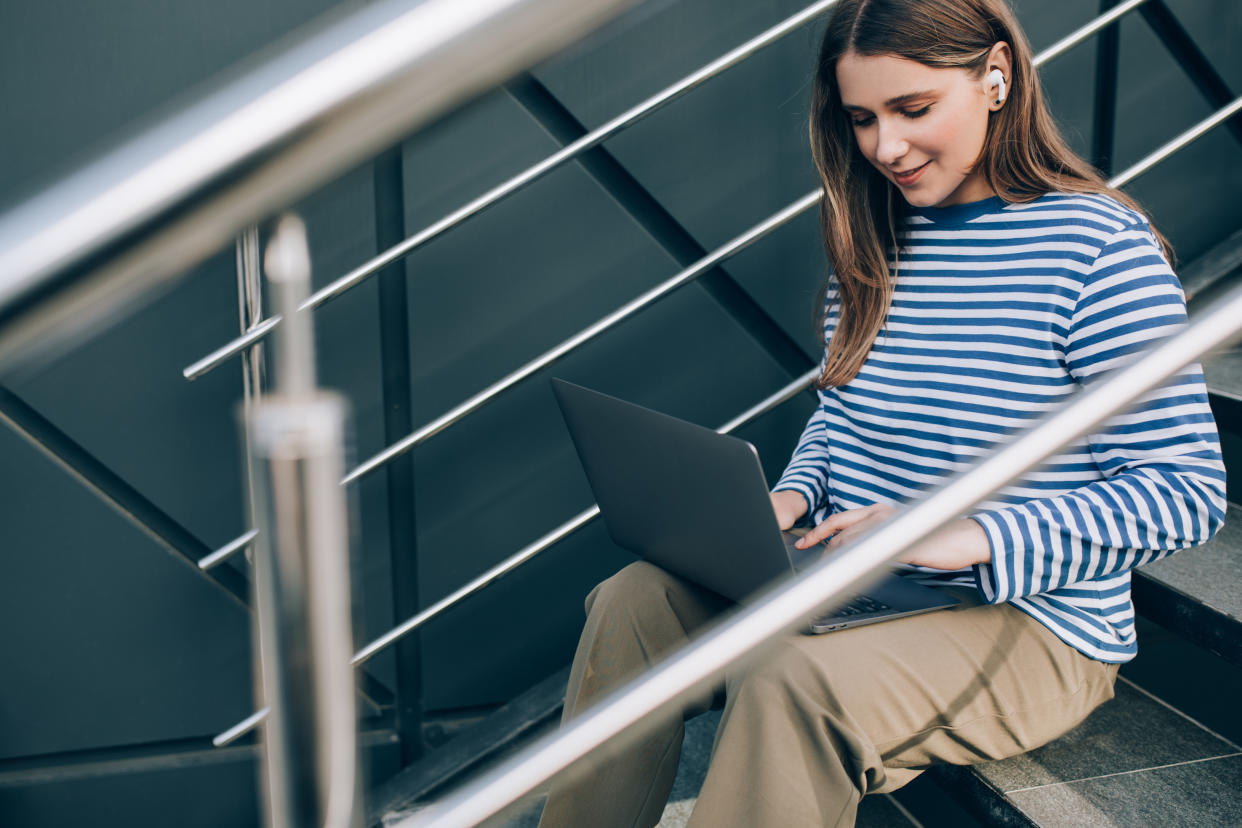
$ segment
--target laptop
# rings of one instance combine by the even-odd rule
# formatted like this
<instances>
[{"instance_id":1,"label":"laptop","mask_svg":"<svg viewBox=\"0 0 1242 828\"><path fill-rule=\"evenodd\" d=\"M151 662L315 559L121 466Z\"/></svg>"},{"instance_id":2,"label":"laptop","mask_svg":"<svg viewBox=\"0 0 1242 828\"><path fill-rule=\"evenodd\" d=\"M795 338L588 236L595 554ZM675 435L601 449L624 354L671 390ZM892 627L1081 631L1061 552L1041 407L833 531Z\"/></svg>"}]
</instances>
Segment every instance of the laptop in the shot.
<instances>
[{"instance_id":1,"label":"laptop","mask_svg":"<svg viewBox=\"0 0 1242 828\"><path fill-rule=\"evenodd\" d=\"M797 535L779 530L757 451L751 443L556 378L552 387L610 535L617 545L668 571L742 604L775 581L789 577L822 557L824 546L796 549ZM948 607L959 603L955 597L890 572L837 610L812 620L808 632L822 633Z\"/></svg>"}]
</instances>

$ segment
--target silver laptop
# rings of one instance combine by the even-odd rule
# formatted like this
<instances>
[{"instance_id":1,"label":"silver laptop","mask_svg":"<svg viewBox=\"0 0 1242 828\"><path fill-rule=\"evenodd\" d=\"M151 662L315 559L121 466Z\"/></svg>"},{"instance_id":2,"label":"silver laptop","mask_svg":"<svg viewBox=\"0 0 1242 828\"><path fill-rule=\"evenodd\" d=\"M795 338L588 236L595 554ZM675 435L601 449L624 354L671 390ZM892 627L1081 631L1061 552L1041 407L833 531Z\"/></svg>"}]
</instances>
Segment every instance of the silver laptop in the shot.
<instances>
[{"instance_id":1,"label":"silver laptop","mask_svg":"<svg viewBox=\"0 0 1242 828\"><path fill-rule=\"evenodd\" d=\"M776 580L788 577L821 557L825 548L796 549L797 535L779 530L757 451L750 443L554 378L551 384L611 537L619 546L675 574L741 604ZM809 631L819 633L925 612L958 604L953 596L891 573L840 608L811 621Z\"/></svg>"}]
</instances>

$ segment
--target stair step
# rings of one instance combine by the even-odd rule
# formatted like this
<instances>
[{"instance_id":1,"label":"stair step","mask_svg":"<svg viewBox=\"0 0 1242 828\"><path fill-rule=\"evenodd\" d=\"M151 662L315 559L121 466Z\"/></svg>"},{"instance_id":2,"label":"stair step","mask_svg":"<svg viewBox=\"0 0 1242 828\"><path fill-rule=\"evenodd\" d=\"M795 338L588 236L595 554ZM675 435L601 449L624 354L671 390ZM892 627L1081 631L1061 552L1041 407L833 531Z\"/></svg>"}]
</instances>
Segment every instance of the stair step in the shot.
<instances>
[{"instance_id":1,"label":"stair step","mask_svg":"<svg viewBox=\"0 0 1242 828\"><path fill-rule=\"evenodd\" d=\"M1242 524L1242 507L1230 503L1224 525L1213 540L1202 546L1180 551L1166 558L1135 570L1133 580L1133 595L1138 612L1236 664L1242 665Z\"/></svg>"},{"instance_id":2,"label":"stair step","mask_svg":"<svg viewBox=\"0 0 1242 828\"><path fill-rule=\"evenodd\" d=\"M687 722L681 760L672 791L657 828L685 828L706 775L715 733L720 717L720 711L710 711ZM910 815L907 809L890 795L865 797L860 806L856 823L857 828L916 828L921 824ZM542 806L541 802L506 825L506 828L535 828Z\"/></svg>"},{"instance_id":3,"label":"stair step","mask_svg":"<svg viewBox=\"0 0 1242 828\"><path fill-rule=\"evenodd\" d=\"M368 810L366 825L381 826L393 823L418 809L420 802L432 799L446 787L461 781L516 749L556 722L562 709L569 668L566 667L530 688L476 724L468 728L376 788L367 798Z\"/></svg>"},{"instance_id":4,"label":"stair step","mask_svg":"<svg viewBox=\"0 0 1242 828\"><path fill-rule=\"evenodd\" d=\"M966 767L941 767L933 771L940 783L956 792L990 825L1019 826L1117 826L1160 825L1164 828L1241 825L1242 817L1242 747L1201 725L1123 677L1118 679L1116 698L1092 714L1081 726L1044 747L1012 759Z\"/></svg>"}]
</instances>

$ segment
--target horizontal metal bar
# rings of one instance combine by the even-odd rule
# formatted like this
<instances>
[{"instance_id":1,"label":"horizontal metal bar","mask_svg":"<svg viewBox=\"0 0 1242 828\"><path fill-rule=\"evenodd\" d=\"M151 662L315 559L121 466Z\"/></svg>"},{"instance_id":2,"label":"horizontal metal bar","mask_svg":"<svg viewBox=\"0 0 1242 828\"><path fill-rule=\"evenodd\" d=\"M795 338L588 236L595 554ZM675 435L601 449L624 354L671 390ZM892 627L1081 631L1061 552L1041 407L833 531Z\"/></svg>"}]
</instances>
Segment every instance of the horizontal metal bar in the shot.
<instances>
[{"instance_id":1,"label":"horizontal metal bar","mask_svg":"<svg viewBox=\"0 0 1242 828\"><path fill-rule=\"evenodd\" d=\"M768 591L755 605L745 608L695 642L584 713L437 802L397 823L396 828L457 828L479 824L615 737L640 730L643 722L655 720L679 701L716 683L725 670L776 637L791 630L848 591L873 578L875 571L920 541L1096 425L1120 411L1209 350L1227 343L1242 327L1242 285L1195 319L1195 324L1097 382L1031 428L1011 439L983 460L923 500L900 511L897 516L813 567L791 582Z\"/></svg>"},{"instance_id":2,"label":"horizontal metal bar","mask_svg":"<svg viewBox=\"0 0 1242 828\"><path fill-rule=\"evenodd\" d=\"M770 233L816 204L822 196L822 190L816 190L804 196L710 253L669 279L646 292L470 398L364 462L345 476L341 483L348 484L378 468L481 407L507 389L544 368L581 345L602 333Z\"/></svg>"},{"instance_id":3,"label":"horizontal metal bar","mask_svg":"<svg viewBox=\"0 0 1242 828\"><path fill-rule=\"evenodd\" d=\"M598 506L592 506L498 564L457 590L373 641L358 651L350 662L355 666L359 666L387 647L470 595L489 585L592 521L599 515ZM719 433L729 433L773 409L807 388L818 375L818 371L809 371L719 428ZM262 713L257 713L218 736L212 742L218 745L227 744L257 725L262 718Z\"/></svg>"},{"instance_id":4,"label":"horizontal metal bar","mask_svg":"<svg viewBox=\"0 0 1242 828\"><path fill-rule=\"evenodd\" d=\"M371 642L355 654L352 660L353 665L361 665L379 652L468 596L480 590L589 523L600 514L598 506L592 506L498 564L457 590L428 607L390 631Z\"/></svg>"},{"instance_id":5,"label":"horizontal metal bar","mask_svg":"<svg viewBox=\"0 0 1242 828\"><path fill-rule=\"evenodd\" d=\"M410 237L388 249L313 294L302 308L316 308L346 291L393 262L409 254L419 247L528 185L689 92L706 81L737 64L818 16L833 6L839 0L820 0L788 18L584 135L555 153L471 201ZM239 337L185 369L183 373L187 379L195 379L244 349L248 344ZM266 328L262 335L266 335L272 328Z\"/></svg>"},{"instance_id":6,"label":"horizontal metal bar","mask_svg":"<svg viewBox=\"0 0 1242 828\"><path fill-rule=\"evenodd\" d=\"M1230 104L1162 146L1117 176L1110 182L1110 186L1120 187L1148 171L1157 164L1224 122L1242 110L1242 97L1238 97Z\"/></svg>"},{"instance_id":7,"label":"horizontal metal bar","mask_svg":"<svg viewBox=\"0 0 1242 828\"><path fill-rule=\"evenodd\" d=\"M1033 60L1033 64L1038 67L1045 62L1058 56L1097 32L1101 29L1143 4L1147 0L1127 0L1066 36L1048 48L1037 54Z\"/></svg>"},{"instance_id":8,"label":"horizontal metal bar","mask_svg":"<svg viewBox=\"0 0 1242 828\"><path fill-rule=\"evenodd\" d=\"M214 747L222 747L228 745L258 726L270 712L270 708L264 707L232 727L213 738L212 742Z\"/></svg>"},{"instance_id":9,"label":"horizontal metal bar","mask_svg":"<svg viewBox=\"0 0 1242 828\"><path fill-rule=\"evenodd\" d=\"M0 217L0 362L50 351L134 307L137 299L227 244L242 229L311 192L467 97L498 83L602 22L632 0L384 0L359 6L269 60Z\"/></svg>"},{"instance_id":10,"label":"horizontal metal bar","mask_svg":"<svg viewBox=\"0 0 1242 828\"><path fill-rule=\"evenodd\" d=\"M199 560L197 564L200 569L205 571L215 566L233 554L249 545L258 535L258 529L252 529Z\"/></svg>"},{"instance_id":11,"label":"horizontal metal bar","mask_svg":"<svg viewBox=\"0 0 1242 828\"><path fill-rule=\"evenodd\" d=\"M820 373L817 368L806 372L751 408L743 412L717 429L720 434L729 434L777 407L810 387Z\"/></svg>"},{"instance_id":12,"label":"horizontal metal bar","mask_svg":"<svg viewBox=\"0 0 1242 828\"><path fill-rule=\"evenodd\" d=\"M270 333L282 320L281 315L277 314L272 317L261 321L252 326L243 335L187 367L183 371L183 376L188 380L193 380L201 376L222 363L232 356L237 354L258 343Z\"/></svg>"}]
</instances>

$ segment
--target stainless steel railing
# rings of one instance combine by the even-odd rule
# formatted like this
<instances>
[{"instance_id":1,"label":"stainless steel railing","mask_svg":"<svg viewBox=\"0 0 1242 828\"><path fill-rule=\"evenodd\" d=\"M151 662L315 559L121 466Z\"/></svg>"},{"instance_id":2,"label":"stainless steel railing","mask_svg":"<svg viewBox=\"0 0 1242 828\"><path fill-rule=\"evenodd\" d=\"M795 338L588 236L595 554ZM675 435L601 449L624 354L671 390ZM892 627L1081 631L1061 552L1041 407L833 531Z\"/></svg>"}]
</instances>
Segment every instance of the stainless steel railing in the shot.
<instances>
[{"instance_id":1,"label":"stainless steel railing","mask_svg":"<svg viewBox=\"0 0 1242 828\"><path fill-rule=\"evenodd\" d=\"M875 571L923 538L968 511L990 495L1102 421L1126 409L1133 400L1156 387L1208 351L1225 345L1242 331L1242 288L1241 284L1196 317L1190 327L1102 379L940 489L785 585L768 591L763 598L573 720L432 805L397 823L397 828L453 828L477 825L616 737L634 738L644 723L723 679L724 670L872 578Z\"/></svg>"},{"instance_id":2,"label":"stainless steel railing","mask_svg":"<svg viewBox=\"0 0 1242 828\"><path fill-rule=\"evenodd\" d=\"M290 317L275 343L275 389L247 409L246 430L253 455L251 515L261 529L254 557L254 639L259 656L256 694L268 708L263 741L263 799L269 827L322 825L326 828L362 828L354 680L348 661L351 644L349 519L345 491L336 483L344 463L347 403L340 395L317 388L312 317L295 309L309 292L311 264L305 229L299 218L286 215L280 221L265 256L265 271L277 305Z\"/></svg>"}]
</instances>

